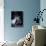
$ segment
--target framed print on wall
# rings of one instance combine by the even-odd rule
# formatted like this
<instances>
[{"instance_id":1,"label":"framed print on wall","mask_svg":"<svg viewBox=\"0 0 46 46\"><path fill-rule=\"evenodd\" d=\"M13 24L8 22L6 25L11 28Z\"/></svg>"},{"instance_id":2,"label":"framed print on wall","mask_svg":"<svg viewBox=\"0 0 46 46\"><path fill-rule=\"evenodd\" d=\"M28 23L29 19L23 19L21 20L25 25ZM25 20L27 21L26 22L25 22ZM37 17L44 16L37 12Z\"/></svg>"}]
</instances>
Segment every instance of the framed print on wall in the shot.
<instances>
[{"instance_id":1,"label":"framed print on wall","mask_svg":"<svg viewBox=\"0 0 46 46\"><path fill-rule=\"evenodd\" d=\"M23 26L23 11L12 11L11 14L11 27L19 27Z\"/></svg>"}]
</instances>

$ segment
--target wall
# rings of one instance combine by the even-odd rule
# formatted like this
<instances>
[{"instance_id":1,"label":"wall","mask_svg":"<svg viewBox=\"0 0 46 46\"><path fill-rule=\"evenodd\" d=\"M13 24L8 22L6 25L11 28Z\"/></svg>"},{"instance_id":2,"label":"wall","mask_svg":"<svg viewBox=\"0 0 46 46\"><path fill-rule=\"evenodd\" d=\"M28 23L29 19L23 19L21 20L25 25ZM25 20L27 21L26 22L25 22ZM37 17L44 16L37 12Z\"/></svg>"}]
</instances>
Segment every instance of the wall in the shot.
<instances>
[{"instance_id":1,"label":"wall","mask_svg":"<svg viewBox=\"0 0 46 46\"><path fill-rule=\"evenodd\" d=\"M36 12L40 10L40 0L5 0L4 3L5 1L4 5L5 5L4 9L5 7L4 12L4 27L5 27L4 31L5 35L4 33L5 37L5 40L10 41L17 41L21 38L25 36L30 30L31 32L32 24L32 20L35 16L36 17L35 11ZM22 27L18 27L12 28L11 25L11 11L24 11L24 26Z\"/></svg>"},{"instance_id":2,"label":"wall","mask_svg":"<svg viewBox=\"0 0 46 46\"><path fill-rule=\"evenodd\" d=\"M46 26L46 19L45 21L46 17L46 11L44 11L42 16L43 18L43 23L41 20L40 25ZM44 9L46 9L46 0L41 0L40 3L41 1L40 6L41 11Z\"/></svg>"}]
</instances>

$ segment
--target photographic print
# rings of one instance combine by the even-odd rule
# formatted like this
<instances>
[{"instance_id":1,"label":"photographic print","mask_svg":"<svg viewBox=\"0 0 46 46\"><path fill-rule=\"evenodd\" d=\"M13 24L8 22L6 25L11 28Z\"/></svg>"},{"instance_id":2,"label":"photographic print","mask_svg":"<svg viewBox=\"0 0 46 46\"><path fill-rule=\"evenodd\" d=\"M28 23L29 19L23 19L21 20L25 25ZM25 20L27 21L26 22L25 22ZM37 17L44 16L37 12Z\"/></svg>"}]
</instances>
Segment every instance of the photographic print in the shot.
<instances>
[{"instance_id":1,"label":"photographic print","mask_svg":"<svg viewBox=\"0 0 46 46\"><path fill-rule=\"evenodd\" d=\"M23 26L23 11L12 11L11 14L11 27L18 27Z\"/></svg>"}]
</instances>

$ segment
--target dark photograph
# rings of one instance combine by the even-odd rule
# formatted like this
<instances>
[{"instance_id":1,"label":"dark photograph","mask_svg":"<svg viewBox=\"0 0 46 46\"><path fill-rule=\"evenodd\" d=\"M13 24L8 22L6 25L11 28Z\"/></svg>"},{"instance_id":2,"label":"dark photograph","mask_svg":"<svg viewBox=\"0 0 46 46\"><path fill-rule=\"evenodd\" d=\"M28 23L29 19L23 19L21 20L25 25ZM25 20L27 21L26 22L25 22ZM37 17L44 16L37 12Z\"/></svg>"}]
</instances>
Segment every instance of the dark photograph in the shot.
<instances>
[{"instance_id":1,"label":"dark photograph","mask_svg":"<svg viewBox=\"0 0 46 46\"><path fill-rule=\"evenodd\" d=\"M12 11L11 14L11 27L19 27L23 26L23 11Z\"/></svg>"}]
</instances>

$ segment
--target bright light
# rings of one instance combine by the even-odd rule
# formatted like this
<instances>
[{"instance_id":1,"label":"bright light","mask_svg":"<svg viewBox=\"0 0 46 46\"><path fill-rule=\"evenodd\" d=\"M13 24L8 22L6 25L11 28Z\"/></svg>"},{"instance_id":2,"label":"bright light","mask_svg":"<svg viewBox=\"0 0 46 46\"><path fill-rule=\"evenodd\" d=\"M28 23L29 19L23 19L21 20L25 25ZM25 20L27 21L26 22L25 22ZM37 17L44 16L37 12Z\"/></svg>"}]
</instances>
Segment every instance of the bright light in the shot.
<instances>
[{"instance_id":1,"label":"bright light","mask_svg":"<svg viewBox=\"0 0 46 46\"><path fill-rule=\"evenodd\" d=\"M2 8L0 8L0 42L3 42L4 40L4 9Z\"/></svg>"},{"instance_id":2,"label":"bright light","mask_svg":"<svg viewBox=\"0 0 46 46\"><path fill-rule=\"evenodd\" d=\"M4 0L0 0L0 42L3 42L4 40Z\"/></svg>"}]
</instances>

